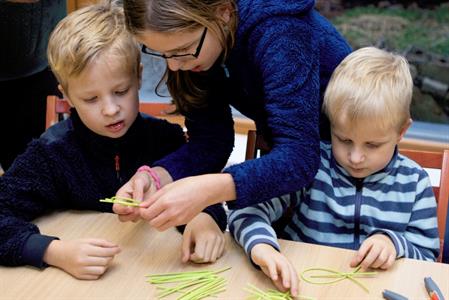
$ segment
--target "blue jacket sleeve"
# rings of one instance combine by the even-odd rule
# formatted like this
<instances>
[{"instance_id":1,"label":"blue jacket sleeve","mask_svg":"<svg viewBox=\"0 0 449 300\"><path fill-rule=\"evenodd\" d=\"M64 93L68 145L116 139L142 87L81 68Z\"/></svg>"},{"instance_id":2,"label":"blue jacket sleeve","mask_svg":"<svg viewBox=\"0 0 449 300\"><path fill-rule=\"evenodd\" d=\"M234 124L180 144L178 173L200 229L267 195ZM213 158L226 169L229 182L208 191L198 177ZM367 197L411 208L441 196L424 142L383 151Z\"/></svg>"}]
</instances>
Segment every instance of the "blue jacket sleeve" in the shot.
<instances>
[{"instance_id":1,"label":"blue jacket sleeve","mask_svg":"<svg viewBox=\"0 0 449 300\"><path fill-rule=\"evenodd\" d=\"M251 251L254 246L261 243L268 244L280 251L280 247L278 242L276 233L271 225L275 221L279 219L285 212L288 207L298 205L300 196L292 197L288 194L281 197L277 197L263 203L231 211L229 215L229 225L230 233L234 238L244 249L248 256L250 256Z\"/></svg>"},{"instance_id":2,"label":"blue jacket sleeve","mask_svg":"<svg viewBox=\"0 0 449 300\"><path fill-rule=\"evenodd\" d=\"M319 130L320 100L320 65L318 39L313 35L311 26L307 23L294 27L291 22L286 22L281 18L272 18L259 28L255 28L249 43L253 47L248 50L252 54L253 65L257 66L262 79L264 100L268 126L272 139L273 146L270 153L260 158L229 167L224 171L231 174L236 185L237 201L228 202L229 207L233 209L247 206L298 190L311 182L318 169L319 163ZM276 38L266 36L275 34Z\"/></svg>"},{"instance_id":3,"label":"blue jacket sleeve","mask_svg":"<svg viewBox=\"0 0 449 300\"><path fill-rule=\"evenodd\" d=\"M30 265L41 268L46 266L43 261L44 254L50 242L57 237L52 237L41 235L37 226L31 223L32 220L44 214L51 209L49 200L54 198L57 193L54 183L54 178L45 158L45 155L37 143L33 142L28 148L26 152L17 158L13 164L4 176L0 177L0 264L9 266L26 265Z\"/></svg>"},{"instance_id":4,"label":"blue jacket sleeve","mask_svg":"<svg viewBox=\"0 0 449 300\"><path fill-rule=\"evenodd\" d=\"M167 170L174 180L190 176L221 172L227 161L232 151L234 144L234 134L232 114L229 105L220 101L215 102L211 98L207 107L195 109L185 115L185 124L187 128L188 142L176 151L156 162L152 165L164 167Z\"/></svg>"}]
</instances>

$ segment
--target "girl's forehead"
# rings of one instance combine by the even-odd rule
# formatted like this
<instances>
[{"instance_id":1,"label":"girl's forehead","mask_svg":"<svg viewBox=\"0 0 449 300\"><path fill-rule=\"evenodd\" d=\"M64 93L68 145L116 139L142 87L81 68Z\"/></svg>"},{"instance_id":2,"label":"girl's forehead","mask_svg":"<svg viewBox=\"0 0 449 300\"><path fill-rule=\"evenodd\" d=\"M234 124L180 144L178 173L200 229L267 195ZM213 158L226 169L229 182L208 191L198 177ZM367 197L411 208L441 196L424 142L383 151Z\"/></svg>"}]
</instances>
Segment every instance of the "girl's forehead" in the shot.
<instances>
[{"instance_id":1,"label":"girl's forehead","mask_svg":"<svg viewBox=\"0 0 449 300\"><path fill-rule=\"evenodd\" d=\"M160 52L165 52L185 46L194 42L200 38L201 29L199 28L195 30L186 30L170 32L161 32L150 30L146 30L136 36L137 41L142 44L146 45L147 47Z\"/></svg>"}]
</instances>

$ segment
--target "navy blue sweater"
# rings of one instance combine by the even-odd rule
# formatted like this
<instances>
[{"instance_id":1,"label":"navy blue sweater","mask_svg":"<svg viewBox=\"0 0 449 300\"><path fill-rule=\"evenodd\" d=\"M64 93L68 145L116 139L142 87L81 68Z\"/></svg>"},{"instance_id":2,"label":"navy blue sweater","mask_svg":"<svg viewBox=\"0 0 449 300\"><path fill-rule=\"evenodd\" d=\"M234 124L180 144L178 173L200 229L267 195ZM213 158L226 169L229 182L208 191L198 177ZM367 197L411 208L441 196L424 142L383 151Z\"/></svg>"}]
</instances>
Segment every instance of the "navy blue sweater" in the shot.
<instances>
[{"instance_id":1,"label":"navy blue sweater","mask_svg":"<svg viewBox=\"0 0 449 300\"><path fill-rule=\"evenodd\" d=\"M314 10L314 1L310 0L237 0L239 20L235 46L232 50L225 64L226 70L222 69L219 64L206 73L191 76L209 76L208 87L211 91L209 95L208 107L188 113L185 121L189 132L190 142L172 154L157 163L167 169L174 179L206 172L216 172L217 167L224 164L229 156L233 146L233 137L232 118L229 105L233 106L245 115L255 121L257 128L272 143L272 151L267 155L259 159L232 166L223 171L232 174L236 187L237 200L229 203L232 208L239 208L254 204L297 190L311 182L319 166L320 114L321 102L325 88L334 69L351 50L349 46L331 24Z\"/></svg>"},{"instance_id":2,"label":"navy blue sweater","mask_svg":"<svg viewBox=\"0 0 449 300\"><path fill-rule=\"evenodd\" d=\"M134 175L138 167L144 164L151 165L157 160L176 150L185 143L183 131L179 126L144 115L139 115L127 133L121 138L113 139L97 135L85 127L73 109L70 118L51 127L38 139L32 141L25 152L17 158L4 176L0 177L0 265L32 265L38 267L44 267L42 259L48 244L55 238L40 234L39 229L30 221L51 211L69 209L112 212L111 204L99 202L99 199L113 196L119 188ZM204 210L211 215L223 231L226 226L226 216L222 205L215 205ZM117 154L119 158L119 169L116 168L116 158Z\"/></svg>"}]
</instances>

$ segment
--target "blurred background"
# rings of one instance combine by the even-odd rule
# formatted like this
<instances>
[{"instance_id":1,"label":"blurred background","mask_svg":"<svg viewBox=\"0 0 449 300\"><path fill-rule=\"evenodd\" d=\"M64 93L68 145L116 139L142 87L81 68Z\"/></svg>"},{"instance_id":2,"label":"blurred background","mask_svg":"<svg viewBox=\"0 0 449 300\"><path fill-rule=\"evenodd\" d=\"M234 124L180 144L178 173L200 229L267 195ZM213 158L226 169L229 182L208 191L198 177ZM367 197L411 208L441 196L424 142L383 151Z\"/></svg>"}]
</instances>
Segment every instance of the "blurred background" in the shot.
<instances>
[{"instance_id":1,"label":"blurred background","mask_svg":"<svg viewBox=\"0 0 449 300\"><path fill-rule=\"evenodd\" d=\"M426 0L416 1L393 1L351 0L318 0L315 7L333 23L355 49L372 45L404 55L409 61L415 85L411 110L414 123L406 137L449 143L449 1ZM165 69L165 62L160 60L144 55L144 82L141 92L141 99L147 101L170 101L170 97L160 98L155 94L154 89ZM167 95L166 90L162 89L162 94ZM238 112L234 111L235 116L241 116Z\"/></svg>"}]
</instances>

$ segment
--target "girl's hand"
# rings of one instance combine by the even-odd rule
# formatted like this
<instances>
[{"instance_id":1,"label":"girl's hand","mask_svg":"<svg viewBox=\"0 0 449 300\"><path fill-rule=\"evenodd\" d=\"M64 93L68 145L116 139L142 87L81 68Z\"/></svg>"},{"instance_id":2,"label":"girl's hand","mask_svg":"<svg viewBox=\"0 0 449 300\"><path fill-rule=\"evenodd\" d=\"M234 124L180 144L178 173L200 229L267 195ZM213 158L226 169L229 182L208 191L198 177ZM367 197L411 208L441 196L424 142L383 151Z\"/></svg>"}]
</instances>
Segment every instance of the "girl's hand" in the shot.
<instances>
[{"instance_id":1,"label":"girl's hand","mask_svg":"<svg viewBox=\"0 0 449 300\"><path fill-rule=\"evenodd\" d=\"M184 178L168 184L154 194L149 197L140 205L141 209L141 217L149 222L149 224L158 230L163 231L171 227L186 224L190 221L207 207L213 204L232 199L235 199L235 187L231 175L227 174L209 174Z\"/></svg>"},{"instance_id":2,"label":"girl's hand","mask_svg":"<svg viewBox=\"0 0 449 300\"><path fill-rule=\"evenodd\" d=\"M296 270L286 257L280 253L270 245L261 243L254 246L251 251L251 258L255 264L257 264L262 270L273 282L278 289L284 292L290 290L291 295L295 298L298 294L299 279Z\"/></svg>"},{"instance_id":3,"label":"girl's hand","mask_svg":"<svg viewBox=\"0 0 449 300\"><path fill-rule=\"evenodd\" d=\"M394 263L397 255L396 250L392 241L387 235L383 234L374 234L363 242L359 249L357 253L352 260L350 264L351 267L357 267L360 263L363 269L374 268L378 268L386 270L391 267Z\"/></svg>"},{"instance_id":4,"label":"girl's hand","mask_svg":"<svg viewBox=\"0 0 449 300\"><path fill-rule=\"evenodd\" d=\"M212 217L206 213L202 212L186 225L183 236L182 249L182 261L184 262L191 261L197 263L203 263L214 262L221 257L224 251L225 240L224 235Z\"/></svg>"},{"instance_id":5,"label":"girl's hand","mask_svg":"<svg viewBox=\"0 0 449 300\"><path fill-rule=\"evenodd\" d=\"M48 264L62 269L76 278L86 280L95 280L105 273L112 261L115 255L121 251L118 246L108 241L100 239L79 239L77 240L64 241L56 240L52 241L48 247L44 255L44 261Z\"/></svg>"}]
</instances>

